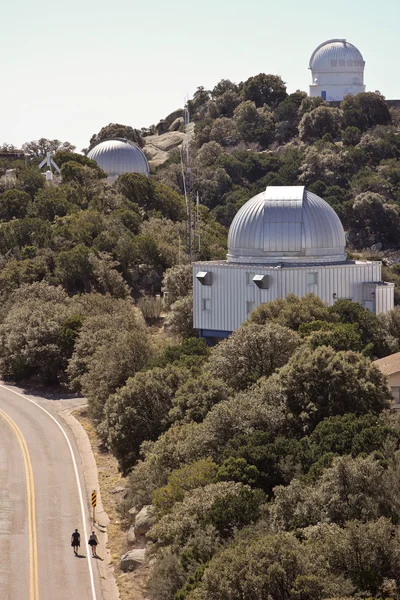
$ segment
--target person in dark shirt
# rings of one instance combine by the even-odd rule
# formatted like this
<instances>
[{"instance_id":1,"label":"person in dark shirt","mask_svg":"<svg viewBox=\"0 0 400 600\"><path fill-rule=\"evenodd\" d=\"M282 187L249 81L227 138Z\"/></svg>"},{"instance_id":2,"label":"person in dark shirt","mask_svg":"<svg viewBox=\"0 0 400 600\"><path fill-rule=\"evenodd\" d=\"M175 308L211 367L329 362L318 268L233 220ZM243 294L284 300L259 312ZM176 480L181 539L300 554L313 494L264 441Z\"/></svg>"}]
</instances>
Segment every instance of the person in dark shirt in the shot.
<instances>
[{"instance_id":1,"label":"person in dark shirt","mask_svg":"<svg viewBox=\"0 0 400 600\"><path fill-rule=\"evenodd\" d=\"M92 557L96 557L97 553L97 548L98 540L96 535L94 531L92 531L92 533L89 538L88 543L91 547L92 553Z\"/></svg>"},{"instance_id":2,"label":"person in dark shirt","mask_svg":"<svg viewBox=\"0 0 400 600\"><path fill-rule=\"evenodd\" d=\"M71 545L73 548L74 554L76 555L78 554L78 550L80 546L80 535L77 528L71 535Z\"/></svg>"}]
</instances>

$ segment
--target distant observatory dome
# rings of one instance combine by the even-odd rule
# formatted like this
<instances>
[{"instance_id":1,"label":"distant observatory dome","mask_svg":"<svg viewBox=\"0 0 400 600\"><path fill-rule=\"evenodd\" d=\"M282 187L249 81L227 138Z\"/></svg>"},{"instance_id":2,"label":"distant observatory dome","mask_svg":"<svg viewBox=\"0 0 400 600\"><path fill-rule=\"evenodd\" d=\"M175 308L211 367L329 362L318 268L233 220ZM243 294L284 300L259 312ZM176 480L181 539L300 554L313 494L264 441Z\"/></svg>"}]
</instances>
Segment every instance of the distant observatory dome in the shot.
<instances>
[{"instance_id":1,"label":"distant observatory dome","mask_svg":"<svg viewBox=\"0 0 400 600\"><path fill-rule=\"evenodd\" d=\"M338 263L346 260L345 247L345 234L341 223L333 208L321 198L307 190L302 186L269 186L265 191L252 198L238 211L229 229L227 262L238 263L270 264L279 263Z\"/></svg>"},{"instance_id":2,"label":"distant observatory dome","mask_svg":"<svg viewBox=\"0 0 400 600\"><path fill-rule=\"evenodd\" d=\"M350 94L354 95L365 91L364 80L364 72L365 62L361 53L354 45L344 39L331 39L320 44L314 51L311 56L309 63L309 67L312 73L312 84L310 87L310 97L319 96L328 101L341 101L345 95Z\"/></svg>"},{"instance_id":3,"label":"distant observatory dome","mask_svg":"<svg viewBox=\"0 0 400 600\"><path fill-rule=\"evenodd\" d=\"M315 49L311 57L309 66L311 70L321 72L335 72L344 70L353 72L356 71L363 72L365 64L363 57L358 49L352 44L342 39L337 39L324 42Z\"/></svg>"},{"instance_id":4,"label":"distant observatory dome","mask_svg":"<svg viewBox=\"0 0 400 600\"><path fill-rule=\"evenodd\" d=\"M121 175L127 173L138 173L148 176L150 172L149 164L146 157L140 148L134 143L124 138L116 138L103 141L96 145L88 154L88 158L96 161L99 166L107 173L109 180L115 180Z\"/></svg>"}]
</instances>

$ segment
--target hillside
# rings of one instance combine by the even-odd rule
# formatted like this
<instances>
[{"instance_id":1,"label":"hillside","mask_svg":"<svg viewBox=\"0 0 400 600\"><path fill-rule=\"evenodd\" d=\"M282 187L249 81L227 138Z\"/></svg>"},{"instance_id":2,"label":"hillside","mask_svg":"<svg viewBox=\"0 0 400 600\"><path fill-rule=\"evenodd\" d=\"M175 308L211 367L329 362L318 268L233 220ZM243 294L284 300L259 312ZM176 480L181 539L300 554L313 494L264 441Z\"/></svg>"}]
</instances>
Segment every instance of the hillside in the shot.
<instances>
[{"instance_id":1,"label":"hillside","mask_svg":"<svg viewBox=\"0 0 400 600\"><path fill-rule=\"evenodd\" d=\"M300 299L292 295L258 307L243 326L213 349L197 338L192 323L192 273L187 248L187 223L179 147L184 137L180 110L157 125L140 130L112 123L90 138L89 147L111 136L126 137L141 146L152 161L152 177L125 173L111 186L97 164L57 140L40 140L27 145L31 159L25 162L5 149L0 158L0 372L3 379L29 385L63 386L87 397L89 416L104 450L113 454L123 475L124 497L117 516L124 529L117 549L135 550L116 567L124 582L124 600L130 599L129 580L148 580L144 597L154 600L343 600L351 598L393 599L400 598L400 510L397 493L400 461L400 427L386 379L372 361L400 350L400 307L380 316L349 300L338 300L331 308L311 293ZM202 260L224 259L230 221L243 203L269 185L305 185L330 203L342 219L348 238L348 253L382 258L385 278L400 284L400 135L398 115L380 95L368 93L346 98L337 108L299 92L289 95L280 77L261 74L237 85L224 79L210 92L199 87L189 105L193 128L188 181L190 201L200 200L195 228L202 241L192 254ZM47 182L37 166L49 147L61 169L62 181Z\"/></svg>"}]
</instances>

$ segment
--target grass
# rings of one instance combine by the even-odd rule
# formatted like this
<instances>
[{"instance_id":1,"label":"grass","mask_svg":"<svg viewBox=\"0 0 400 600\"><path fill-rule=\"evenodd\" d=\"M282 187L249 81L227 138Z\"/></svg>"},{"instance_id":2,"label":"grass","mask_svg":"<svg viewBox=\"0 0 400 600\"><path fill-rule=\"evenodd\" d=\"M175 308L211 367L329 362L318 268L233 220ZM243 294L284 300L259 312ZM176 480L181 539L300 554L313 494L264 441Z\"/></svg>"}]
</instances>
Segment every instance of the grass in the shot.
<instances>
[{"instance_id":1,"label":"grass","mask_svg":"<svg viewBox=\"0 0 400 600\"><path fill-rule=\"evenodd\" d=\"M97 465L99 485L103 507L111 521L107 527L108 543L115 577L119 591L121 600L142 600L146 597L144 592L149 570L145 567L130 573L123 573L119 567L120 556L129 549L126 539L126 534L118 514L117 507L122 495L113 492L117 486L126 487L126 481L118 471L118 463L111 453L100 450L101 442L92 423L84 410L74 412L74 415L84 428L89 438Z\"/></svg>"}]
</instances>

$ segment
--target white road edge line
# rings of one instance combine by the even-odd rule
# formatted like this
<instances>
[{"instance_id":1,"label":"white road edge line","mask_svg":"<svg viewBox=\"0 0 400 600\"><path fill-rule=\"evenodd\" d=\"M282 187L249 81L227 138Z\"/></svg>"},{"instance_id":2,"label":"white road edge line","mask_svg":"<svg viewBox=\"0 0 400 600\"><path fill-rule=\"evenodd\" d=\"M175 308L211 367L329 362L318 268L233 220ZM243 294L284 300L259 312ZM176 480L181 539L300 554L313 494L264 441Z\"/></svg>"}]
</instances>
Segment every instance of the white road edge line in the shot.
<instances>
[{"instance_id":1,"label":"white road edge line","mask_svg":"<svg viewBox=\"0 0 400 600\"><path fill-rule=\"evenodd\" d=\"M74 453L69 439L65 431L62 426L53 415L35 401L5 385L0 384L0 387L17 395L35 405L49 416L61 430L67 442L73 462L75 475L79 496L81 509L83 526L85 538L87 541L88 537L86 523L86 514L81 485L76 461ZM93 600L97 600L96 590L95 590L93 570L89 552L88 550L87 555Z\"/></svg>"}]
</instances>

